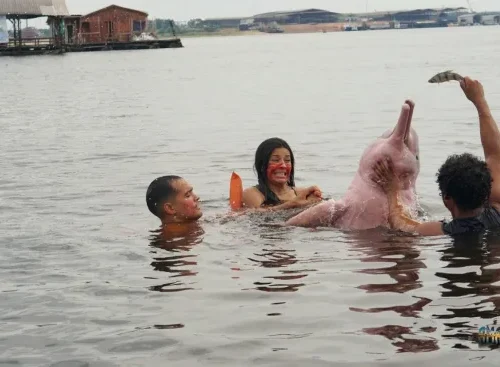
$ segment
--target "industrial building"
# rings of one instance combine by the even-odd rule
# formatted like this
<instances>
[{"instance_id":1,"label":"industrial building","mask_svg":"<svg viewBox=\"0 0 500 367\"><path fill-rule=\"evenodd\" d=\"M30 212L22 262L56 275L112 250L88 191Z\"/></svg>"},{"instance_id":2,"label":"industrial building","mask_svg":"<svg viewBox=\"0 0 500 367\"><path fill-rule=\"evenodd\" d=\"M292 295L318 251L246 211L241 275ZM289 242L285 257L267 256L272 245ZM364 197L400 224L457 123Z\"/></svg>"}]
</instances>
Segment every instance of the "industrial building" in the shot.
<instances>
[{"instance_id":1,"label":"industrial building","mask_svg":"<svg viewBox=\"0 0 500 367\"><path fill-rule=\"evenodd\" d=\"M497 13L493 14L487 14L481 15L480 24L485 25L495 25L500 24L500 13Z\"/></svg>"},{"instance_id":2,"label":"industrial building","mask_svg":"<svg viewBox=\"0 0 500 367\"><path fill-rule=\"evenodd\" d=\"M303 10L290 11L278 12L273 12L255 15L252 17L256 23L263 23L276 22L279 24L300 24L323 23L333 23L338 21L340 17L340 13L337 13L319 9L307 9Z\"/></svg>"},{"instance_id":3,"label":"industrial building","mask_svg":"<svg viewBox=\"0 0 500 367\"><path fill-rule=\"evenodd\" d=\"M267 24L271 23L284 24L296 24L333 23L339 21L341 14L319 9L304 9L306 10L286 11L282 11L259 14L249 17L217 18L209 18L202 21L205 27L228 28L239 28L242 30L247 30L252 27L252 24Z\"/></svg>"},{"instance_id":4,"label":"industrial building","mask_svg":"<svg viewBox=\"0 0 500 367\"><path fill-rule=\"evenodd\" d=\"M462 15L458 17L458 25L463 26L471 26L476 24L479 25L495 25L500 24L500 12L489 12L485 13L471 13Z\"/></svg>"},{"instance_id":5,"label":"industrial building","mask_svg":"<svg viewBox=\"0 0 500 367\"><path fill-rule=\"evenodd\" d=\"M410 22L437 21L455 22L459 15L468 13L468 9L461 7L463 8L449 8L433 9L429 8L425 9L418 9L406 11L380 12L378 13L366 14L366 16L376 21L389 21Z\"/></svg>"}]
</instances>

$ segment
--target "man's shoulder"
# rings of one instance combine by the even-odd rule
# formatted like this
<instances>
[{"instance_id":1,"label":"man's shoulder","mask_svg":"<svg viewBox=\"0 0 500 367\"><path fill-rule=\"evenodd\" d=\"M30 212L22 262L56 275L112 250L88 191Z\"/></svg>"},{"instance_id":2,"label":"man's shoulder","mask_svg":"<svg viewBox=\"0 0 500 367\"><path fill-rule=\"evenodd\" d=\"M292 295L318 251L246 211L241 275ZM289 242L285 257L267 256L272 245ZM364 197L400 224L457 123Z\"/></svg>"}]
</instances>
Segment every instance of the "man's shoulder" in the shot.
<instances>
[{"instance_id":1,"label":"man's shoulder","mask_svg":"<svg viewBox=\"0 0 500 367\"><path fill-rule=\"evenodd\" d=\"M444 233L450 235L455 235L483 231L486 227L485 223L478 217L471 217L469 218L464 218L454 219L450 221L442 221L442 228Z\"/></svg>"}]
</instances>

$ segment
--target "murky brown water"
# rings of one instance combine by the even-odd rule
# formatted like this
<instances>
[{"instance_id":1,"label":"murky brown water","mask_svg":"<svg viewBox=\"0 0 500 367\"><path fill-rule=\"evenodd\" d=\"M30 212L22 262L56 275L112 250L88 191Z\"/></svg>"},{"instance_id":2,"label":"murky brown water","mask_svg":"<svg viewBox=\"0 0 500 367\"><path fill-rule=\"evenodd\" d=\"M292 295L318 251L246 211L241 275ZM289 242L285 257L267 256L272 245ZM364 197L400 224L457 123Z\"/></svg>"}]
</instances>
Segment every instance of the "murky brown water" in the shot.
<instances>
[{"instance_id":1,"label":"murky brown water","mask_svg":"<svg viewBox=\"0 0 500 367\"><path fill-rule=\"evenodd\" d=\"M263 139L276 135L288 140L297 155L297 184L319 184L328 196L341 197L353 177L362 150L373 138L394 125L403 101L410 96L417 103L413 124L420 136L422 169L417 186L426 215L439 219L447 215L438 196L435 173L448 154L467 151L482 155L475 111L456 84L431 85L426 82L437 71L450 69L482 79L491 105L500 120L500 27L478 27L463 29L415 30L332 34L282 35L184 40L185 49L77 54L56 57L2 58L0 182L0 293L0 365L5 366L326 366L347 364L394 365L497 365L496 353L470 339L480 326L492 323L499 315L500 236L453 243L449 238L419 239L378 230L352 233L329 230L314 231L267 226L268 220L243 218L225 222L230 171L238 170L247 186L256 182L252 167L254 150ZM159 222L146 210L145 191L151 180L162 174L180 174L192 183L204 202L205 218L183 238L161 238L156 231Z\"/></svg>"}]
</instances>

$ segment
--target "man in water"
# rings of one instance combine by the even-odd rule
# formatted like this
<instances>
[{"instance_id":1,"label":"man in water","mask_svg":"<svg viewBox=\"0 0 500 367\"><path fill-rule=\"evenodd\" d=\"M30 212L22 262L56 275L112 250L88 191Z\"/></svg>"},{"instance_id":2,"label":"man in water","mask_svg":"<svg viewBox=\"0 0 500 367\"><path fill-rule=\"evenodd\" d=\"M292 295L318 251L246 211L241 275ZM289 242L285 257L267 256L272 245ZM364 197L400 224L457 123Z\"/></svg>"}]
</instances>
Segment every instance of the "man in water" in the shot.
<instances>
[{"instance_id":1,"label":"man in water","mask_svg":"<svg viewBox=\"0 0 500 367\"><path fill-rule=\"evenodd\" d=\"M481 140L485 157L485 161L467 153L449 156L437 173L437 181L444 204L454 219L450 222L442 221L421 223L412 219L407 216L398 200L399 181L393 173L391 161L380 161L376 163L374 181L379 183L387 193L389 205L389 222L392 228L425 236L448 235L456 235L500 228L500 132L487 103L481 83L466 77L460 84L465 95L475 106L479 116Z\"/></svg>"},{"instance_id":2,"label":"man in water","mask_svg":"<svg viewBox=\"0 0 500 367\"><path fill-rule=\"evenodd\" d=\"M202 212L199 206L199 197L194 193L193 188L186 180L181 177L172 175L170 176L164 176L156 178L149 186L147 190L146 197L147 206L152 213L160 219L164 227L172 227L179 224L195 222L202 217Z\"/></svg>"}]
</instances>

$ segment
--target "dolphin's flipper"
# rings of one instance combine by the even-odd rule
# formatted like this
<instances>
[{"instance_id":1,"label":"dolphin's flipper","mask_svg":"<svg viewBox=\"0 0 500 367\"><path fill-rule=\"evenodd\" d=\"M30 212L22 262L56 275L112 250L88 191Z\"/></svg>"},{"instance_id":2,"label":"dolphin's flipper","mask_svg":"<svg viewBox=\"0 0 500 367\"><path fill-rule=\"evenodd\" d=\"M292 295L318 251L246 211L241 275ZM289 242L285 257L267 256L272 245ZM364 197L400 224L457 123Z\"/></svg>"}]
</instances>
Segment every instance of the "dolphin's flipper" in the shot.
<instances>
[{"instance_id":1,"label":"dolphin's flipper","mask_svg":"<svg viewBox=\"0 0 500 367\"><path fill-rule=\"evenodd\" d=\"M344 213L346 209L345 205L340 202L336 202L333 199L319 204L307 209L286 221L285 225L303 227L326 227L333 226L338 218Z\"/></svg>"}]
</instances>

